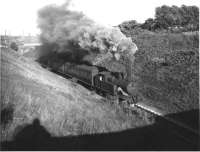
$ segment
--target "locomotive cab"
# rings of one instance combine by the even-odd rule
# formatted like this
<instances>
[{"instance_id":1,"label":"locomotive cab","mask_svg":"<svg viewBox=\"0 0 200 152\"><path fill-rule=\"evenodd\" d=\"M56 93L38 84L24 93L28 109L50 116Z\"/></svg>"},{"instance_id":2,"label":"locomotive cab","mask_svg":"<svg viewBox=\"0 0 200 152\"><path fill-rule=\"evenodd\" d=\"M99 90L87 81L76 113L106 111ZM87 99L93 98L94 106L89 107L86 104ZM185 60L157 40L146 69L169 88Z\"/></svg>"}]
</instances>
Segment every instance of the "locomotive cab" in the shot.
<instances>
[{"instance_id":1,"label":"locomotive cab","mask_svg":"<svg viewBox=\"0 0 200 152\"><path fill-rule=\"evenodd\" d=\"M107 94L111 94L112 96L116 96L117 94L117 86L112 83L108 81L107 81L109 77L109 73L105 74L107 73L101 73L100 71L100 73L94 76L94 86L97 90L101 90L103 93Z\"/></svg>"}]
</instances>

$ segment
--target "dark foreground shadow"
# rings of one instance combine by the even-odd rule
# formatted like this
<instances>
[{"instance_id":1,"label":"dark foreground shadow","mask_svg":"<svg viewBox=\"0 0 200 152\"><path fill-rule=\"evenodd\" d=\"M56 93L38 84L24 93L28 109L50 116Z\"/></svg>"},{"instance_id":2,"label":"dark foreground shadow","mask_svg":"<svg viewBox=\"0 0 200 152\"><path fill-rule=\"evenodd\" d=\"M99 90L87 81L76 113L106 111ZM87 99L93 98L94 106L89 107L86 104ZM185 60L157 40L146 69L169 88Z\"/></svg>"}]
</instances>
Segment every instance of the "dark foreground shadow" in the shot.
<instances>
[{"instance_id":1,"label":"dark foreground shadow","mask_svg":"<svg viewBox=\"0 0 200 152\"><path fill-rule=\"evenodd\" d=\"M190 138L187 138L188 134L181 133L180 137L176 131L175 132L173 127L167 126L161 119L157 119L155 124L134 129L119 132L111 133L98 134L88 135L61 137L52 137L50 133L42 126L40 124L39 120L35 119L32 124L25 127L22 130L18 132L13 141L7 142L1 142L2 150L200 150L200 146L198 145L199 141L199 136ZM180 114L182 119L184 114L189 120L188 112ZM189 113L195 113L200 111L189 111ZM198 114L196 124L198 125ZM178 117L179 113L174 116Z\"/></svg>"}]
</instances>

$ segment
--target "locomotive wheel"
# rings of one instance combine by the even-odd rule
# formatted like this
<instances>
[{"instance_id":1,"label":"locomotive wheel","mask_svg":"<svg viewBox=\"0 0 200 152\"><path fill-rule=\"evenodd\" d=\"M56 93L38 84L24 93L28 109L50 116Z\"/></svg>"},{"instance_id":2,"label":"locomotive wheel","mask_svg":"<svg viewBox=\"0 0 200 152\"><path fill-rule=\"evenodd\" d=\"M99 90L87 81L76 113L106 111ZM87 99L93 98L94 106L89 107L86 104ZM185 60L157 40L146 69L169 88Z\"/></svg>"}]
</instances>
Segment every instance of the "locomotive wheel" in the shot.
<instances>
[{"instance_id":1,"label":"locomotive wheel","mask_svg":"<svg viewBox=\"0 0 200 152\"><path fill-rule=\"evenodd\" d=\"M101 90L97 88L95 88L96 93L99 93L97 94L102 95Z\"/></svg>"},{"instance_id":2,"label":"locomotive wheel","mask_svg":"<svg viewBox=\"0 0 200 152\"><path fill-rule=\"evenodd\" d=\"M98 94L100 94L100 90L98 88L94 88L94 91Z\"/></svg>"},{"instance_id":3,"label":"locomotive wheel","mask_svg":"<svg viewBox=\"0 0 200 152\"><path fill-rule=\"evenodd\" d=\"M91 94L96 94L97 93L95 87L92 87L91 85Z\"/></svg>"},{"instance_id":4,"label":"locomotive wheel","mask_svg":"<svg viewBox=\"0 0 200 152\"><path fill-rule=\"evenodd\" d=\"M99 90L98 92L101 96L105 96L104 95L103 91Z\"/></svg>"}]
</instances>

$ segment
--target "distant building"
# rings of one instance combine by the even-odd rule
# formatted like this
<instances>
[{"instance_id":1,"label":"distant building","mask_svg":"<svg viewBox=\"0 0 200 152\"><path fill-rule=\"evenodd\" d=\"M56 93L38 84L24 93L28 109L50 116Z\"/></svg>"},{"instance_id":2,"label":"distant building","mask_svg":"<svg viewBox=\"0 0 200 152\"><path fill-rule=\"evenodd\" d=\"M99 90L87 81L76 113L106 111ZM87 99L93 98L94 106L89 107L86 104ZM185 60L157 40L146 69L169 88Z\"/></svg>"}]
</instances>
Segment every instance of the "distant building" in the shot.
<instances>
[{"instance_id":1,"label":"distant building","mask_svg":"<svg viewBox=\"0 0 200 152\"><path fill-rule=\"evenodd\" d=\"M36 49L34 48L41 45L40 41L39 43L39 38L35 36L15 36L1 35L1 40L0 47L3 48L10 48L20 53L20 54L24 54L24 53L34 49Z\"/></svg>"}]
</instances>

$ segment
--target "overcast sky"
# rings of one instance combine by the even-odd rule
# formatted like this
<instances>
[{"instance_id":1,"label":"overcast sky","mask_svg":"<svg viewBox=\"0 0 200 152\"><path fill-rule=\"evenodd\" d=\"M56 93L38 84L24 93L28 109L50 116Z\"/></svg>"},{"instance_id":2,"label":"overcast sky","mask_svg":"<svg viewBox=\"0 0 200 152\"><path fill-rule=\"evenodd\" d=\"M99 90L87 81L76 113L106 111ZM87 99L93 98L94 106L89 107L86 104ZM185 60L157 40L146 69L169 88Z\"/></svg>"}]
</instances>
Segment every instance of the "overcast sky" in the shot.
<instances>
[{"instance_id":1,"label":"overcast sky","mask_svg":"<svg viewBox=\"0 0 200 152\"><path fill-rule=\"evenodd\" d=\"M195 5L199 7L199 0L72 0L71 9L81 11L86 15L100 24L111 26L117 25L124 21L129 20L136 20L141 23L145 21L148 17L154 17L155 9L157 7L165 4L170 6L173 5L181 6L182 4L189 5ZM0 31L2 35L6 30L7 34L16 35L20 35L24 34L25 35L30 34L34 35L39 33L39 29L37 27L37 11L44 6L52 3L57 4L61 4L65 2L65 0L2 0L0 6Z\"/></svg>"}]
</instances>

